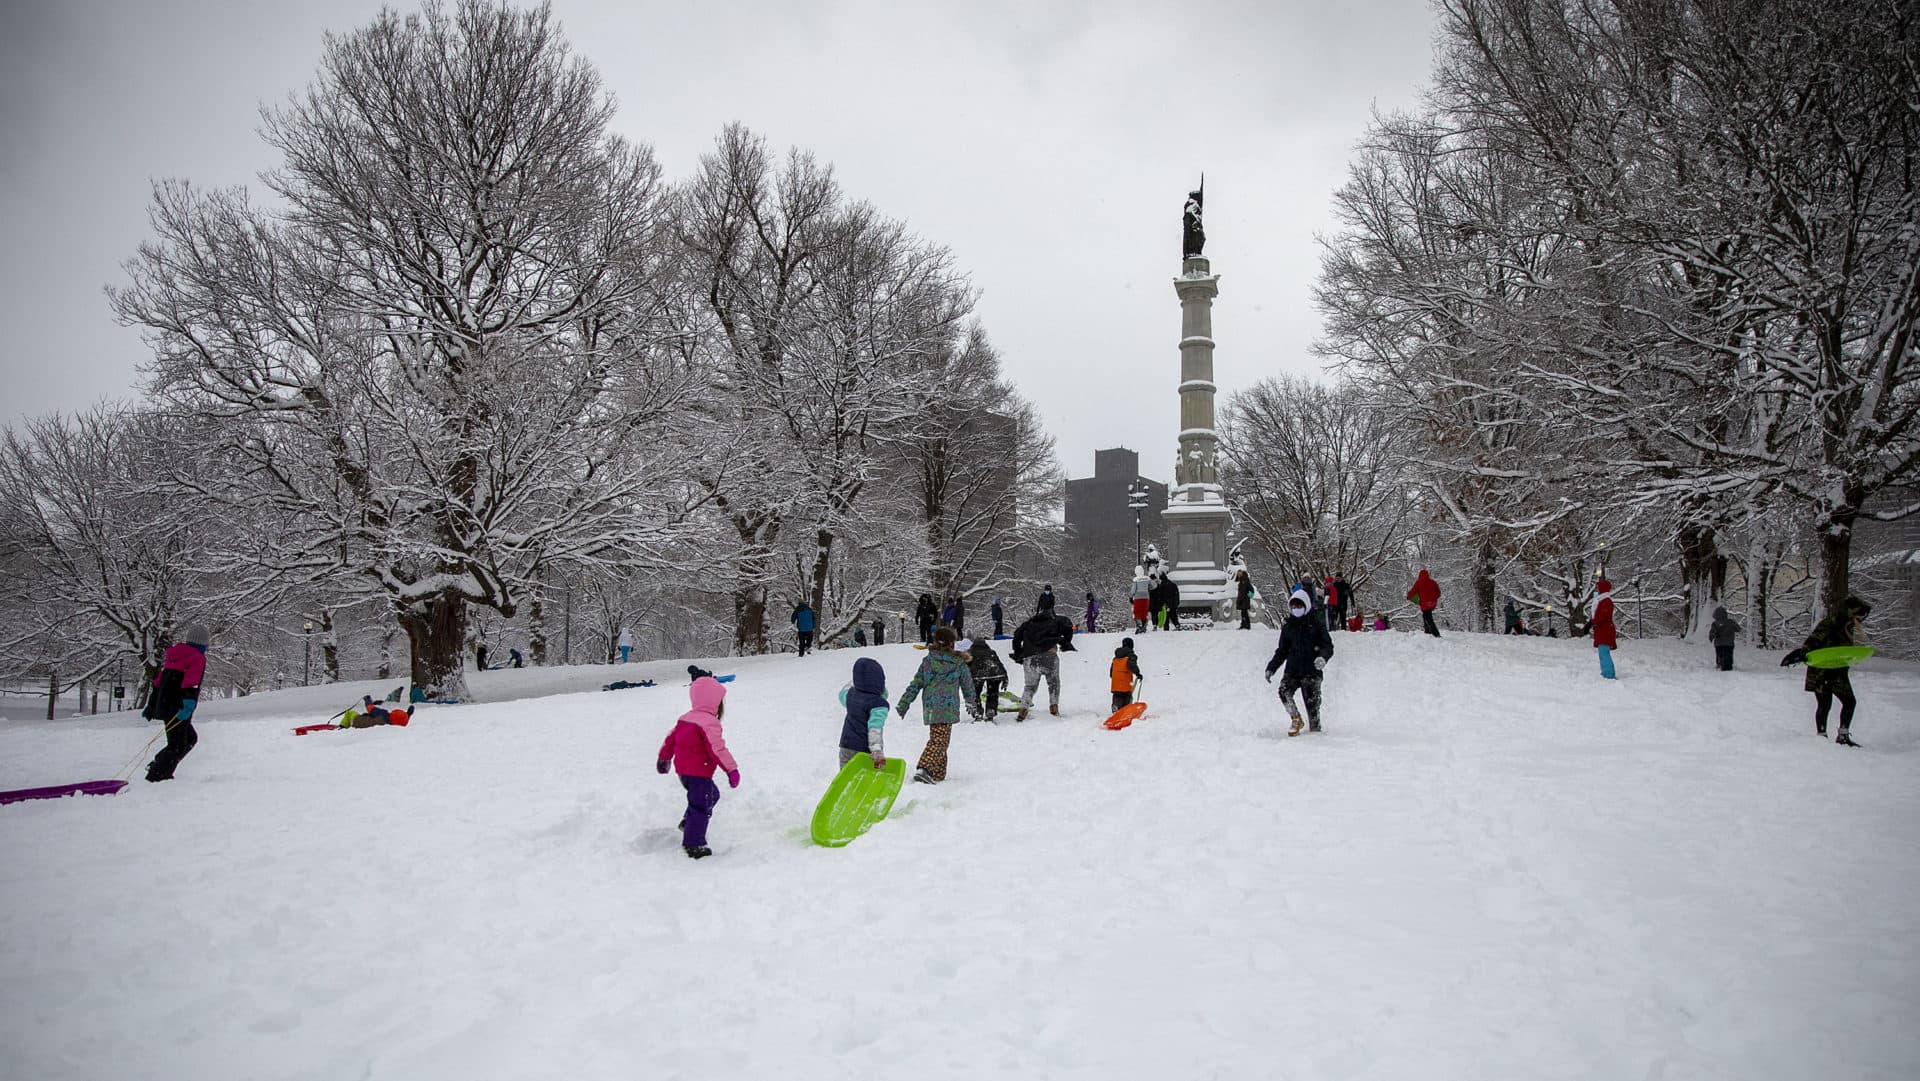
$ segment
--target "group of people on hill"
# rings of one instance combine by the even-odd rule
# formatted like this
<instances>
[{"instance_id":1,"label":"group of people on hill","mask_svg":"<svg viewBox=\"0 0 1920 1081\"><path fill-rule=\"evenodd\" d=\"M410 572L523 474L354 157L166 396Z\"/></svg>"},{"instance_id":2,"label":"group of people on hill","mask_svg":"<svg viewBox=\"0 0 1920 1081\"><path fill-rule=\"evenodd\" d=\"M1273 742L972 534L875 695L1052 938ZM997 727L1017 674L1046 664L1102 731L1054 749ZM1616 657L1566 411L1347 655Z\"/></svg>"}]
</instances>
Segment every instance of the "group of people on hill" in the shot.
<instances>
[{"instance_id":1,"label":"group of people on hill","mask_svg":"<svg viewBox=\"0 0 1920 1081\"><path fill-rule=\"evenodd\" d=\"M1009 673L985 633L963 643L961 626L942 622L927 630L927 654L897 701L889 702L884 669L873 657L859 657L840 699L844 713L839 743L840 765L866 752L877 769L886 766L884 730L890 710L905 718L917 697L929 732L913 780L934 785L946 779L953 727L964 713L978 721L997 717ZM688 803L680 825L685 854L696 859L712 854L705 836L720 795L713 774L723 771L731 788L740 786L740 769L724 741L725 686L708 671L689 665L691 707L670 730L657 755L657 771L679 775ZM1321 731L1323 674L1335 651L1330 631L1345 625L1338 617L1351 594L1342 577L1335 576L1319 599L1305 580L1293 588L1277 646L1264 671L1268 682L1280 674L1279 697L1291 721L1288 736ZM166 651L151 685L143 716L165 723L166 744L147 767L148 782L167 781L199 740L192 723L205 674L211 634L204 625L190 624ZM1058 717L1062 692L1060 653L1074 651L1075 622L1057 611L1051 586L1045 587L1031 616L1016 628L1009 656L1025 673L1015 720L1027 720L1042 682L1047 685L1049 713ZM1825 738L1833 702L1841 706L1834 742L1857 747L1849 732L1857 704L1847 668L1809 665L1803 688L1816 696L1815 733ZM1861 644L1870 604L1851 595L1816 625L1803 644L1781 658L1782 667L1806 662L1814 651ZM1610 583L1603 577L1596 584L1596 603L1590 626L1603 678L1615 678L1611 653L1617 646ZM1130 636L1117 647L1109 668L1113 711L1131 702L1144 677ZM1719 607L1708 633L1719 670L1731 670L1738 625ZM1424 632L1439 638L1433 615L1441 594L1437 582L1422 568L1406 597L1420 605ZM815 625L812 610L802 601L791 618L807 653ZM1135 599L1136 634L1154 617L1151 595ZM1237 602L1245 614L1251 584L1243 571L1238 577ZM996 633L1001 627L1005 609L998 597L992 607ZM963 621L964 609L956 600L944 613ZM1098 611L1089 593L1089 630Z\"/></svg>"}]
</instances>

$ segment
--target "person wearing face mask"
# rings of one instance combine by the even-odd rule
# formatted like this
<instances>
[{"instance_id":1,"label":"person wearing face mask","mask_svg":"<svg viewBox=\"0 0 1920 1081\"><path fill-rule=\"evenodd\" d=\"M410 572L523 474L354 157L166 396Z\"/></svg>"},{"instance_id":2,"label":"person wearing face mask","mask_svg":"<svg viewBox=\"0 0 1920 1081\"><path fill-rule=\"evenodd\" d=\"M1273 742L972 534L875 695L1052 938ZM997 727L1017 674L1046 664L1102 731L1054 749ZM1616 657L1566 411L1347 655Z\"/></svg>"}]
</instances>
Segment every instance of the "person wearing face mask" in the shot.
<instances>
[{"instance_id":1,"label":"person wearing face mask","mask_svg":"<svg viewBox=\"0 0 1920 1081\"><path fill-rule=\"evenodd\" d=\"M1335 650L1324 620L1313 616L1310 596L1305 589L1296 589L1290 597L1288 615L1282 626L1278 647L1264 670L1268 682L1285 666L1278 694L1292 721L1288 736L1297 736L1303 728L1303 718L1293 699L1295 692L1299 693L1304 703L1306 716L1304 722L1309 732L1321 732L1320 713L1323 669Z\"/></svg>"}]
</instances>

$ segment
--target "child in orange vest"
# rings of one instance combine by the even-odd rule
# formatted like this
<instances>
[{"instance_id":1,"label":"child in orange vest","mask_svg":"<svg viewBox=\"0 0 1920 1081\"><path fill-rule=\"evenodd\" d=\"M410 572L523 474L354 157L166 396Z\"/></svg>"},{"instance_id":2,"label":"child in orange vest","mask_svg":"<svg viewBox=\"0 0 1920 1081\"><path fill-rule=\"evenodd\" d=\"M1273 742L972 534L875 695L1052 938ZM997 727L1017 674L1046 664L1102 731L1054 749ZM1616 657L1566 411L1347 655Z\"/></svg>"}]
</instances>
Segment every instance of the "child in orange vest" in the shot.
<instances>
[{"instance_id":1,"label":"child in orange vest","mask_svg":"<svg viewBox=\"0 0 1920 1081\"><path fill-rule=\"evenodd\" d=\"M1131 703L1136 685L1143 677L1133 649L1133 638L1123 638L1121 646L1117 647L1110 667L1112 699L1112 710L1116 711Z\"/></svg>"}]
</instances>

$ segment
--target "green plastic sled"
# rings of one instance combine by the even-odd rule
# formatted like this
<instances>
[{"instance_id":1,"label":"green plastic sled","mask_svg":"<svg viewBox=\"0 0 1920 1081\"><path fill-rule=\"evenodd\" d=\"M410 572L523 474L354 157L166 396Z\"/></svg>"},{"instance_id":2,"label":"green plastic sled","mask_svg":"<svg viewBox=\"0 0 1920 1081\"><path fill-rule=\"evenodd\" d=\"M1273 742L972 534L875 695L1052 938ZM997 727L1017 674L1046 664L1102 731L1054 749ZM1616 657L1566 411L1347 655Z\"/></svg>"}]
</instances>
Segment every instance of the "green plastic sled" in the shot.
<instances>
[{"instance_id":1,"label":"green plastic sled","mask_svg":"<svg viewBox=\"0 0 1920 1081\"><path fill-rule=\"evenodd\" d=\"M1806 654L1806 662L1810 667L1821 668L1846 668L1873 655L1876 651L1871 646L1836 646L1813 650Z\"/></svg>"},{"instance_id":2,"label":"green plastic sled","mask_svg":"<svg viewBox=\"0 0 1920 1081\"><path fill-rule=\"evenodd\" d=\"M811 836L815 843L828 847L844 847L886 817L903 785L906 769L905 759L890 757L883 768L876 770L871 757L865 751L855 755L833 780L817 807L812 819Z\"/></svg>"}]
</instances>

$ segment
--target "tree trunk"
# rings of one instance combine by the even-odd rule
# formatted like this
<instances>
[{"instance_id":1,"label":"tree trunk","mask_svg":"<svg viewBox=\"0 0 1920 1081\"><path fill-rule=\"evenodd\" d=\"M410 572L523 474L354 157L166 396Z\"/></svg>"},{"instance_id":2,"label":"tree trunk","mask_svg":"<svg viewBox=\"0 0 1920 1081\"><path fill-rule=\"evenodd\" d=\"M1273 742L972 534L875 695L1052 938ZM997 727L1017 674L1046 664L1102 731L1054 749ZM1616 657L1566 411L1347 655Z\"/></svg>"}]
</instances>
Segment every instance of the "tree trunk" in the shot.
<instances>
[{"instance_id":1,"label":"tree trunk","mask_svg":"<svg viewBox=\"0 0 1920 1081\"><path fill-rule=\"evenodd\" d=\"M331 610L323 609L321 616L321 626L323 634L323 672L327 683L336 683L340 681L339 647Z\"/></svg>"},{"instance_id":2,"label":"tree trunk","mask_svg":"<svg viewBox=\"0 0 1920 1081\"><path fill-rule=\"evenodd\" d=\"M1850 508L1830 513L1820 536L1822 560L1821 602L1825 613L1832 613L1848 597L1850 585L1850 558L1856 512Z\"/></svg>"},{"instance_id":3,"label":"tree trunk","mask_svg":"<svg viewBox=\"0 0 1920 1081\"><path fill-rule=\"evenodd\" d=\"M537 582L533 588L530 603L528 626L528 651L531 664L535 666L543 666L547 661L547 631L544 619L544 591Z\"/></svg>"},{"instance_id":4,"label":"tree trunk","mask_svg":"<svg viewBox=\"0 0 1920 1081\"><path fill-rule=\"evenodd\" d=\"M465 700L468 694L464 678L464 645L466 637L466 601L458 593L447 591L401 610L399 620L409 639L411 682L429 699Z\"/></svg>"},{"instance_id":5,"label":"tree trunk","mask_svg":"<svg viewBox=\"0 0 1920 1081\"><path fill-rule=\"evenodd\" d=\"M391 625L385 625L382 631L380 661L376 676L383 681L392 677L393 657L392 645L397 629Z\"/></svg>"},{"instance_id":6,"label":"tree trunk","mask_svg":"<svg viewBox=\"0 0 1920 1081\"><path fill-rule=\"evenodd\" d=\"M1498 629L1495 622L1496 602L1495 556L1491 537L1482 537L1476 549L1472 578L1472 587L1474 599L1473 626L1476 631L1494 633Z\"/></svg>"},{"instance_id":7,"label":"tree trunk","mask_svg":"<svg viewBox=\"0 0 1920 1081\"><path fill-rule=\"evenodd\" d=\"M832 550L835 540L833 532L825 528L819 528L816 532L816 554L811 572L810 603L816 614L816 628L824 626L826 611L826 590L831 564Z\"/></svg>"},{"instance_id":8,"label":"tree trunk","mask_svg":"<svg viewBox=\"0 0 1920 1081\"><path fill-rule=\"evenodd\" d=\"M1704 631L1706 618L1720 598L1724 585L1726 560L1718 554L1715 533L1710 525L1690 524L1681 530L1678 540L1683 588L1682 638L1694 638Z\"/></svg>"},{"instance_id":9,"label":"tree trunk","mask_svg":"<svg viewBox=\"0 0 1920 1081\"><path fill-rule=\"evenodd\" d=\"M1755 625L1750 637L1753 644L1762 649L1769 648L1768 621L1769 617L1768 606L1771 577L1773 573L1773 561L1764 556L1758 562L1758 571L1753 583L1752 598L1752 614L1749 620Z\"/></svg>"}]
</instances>

